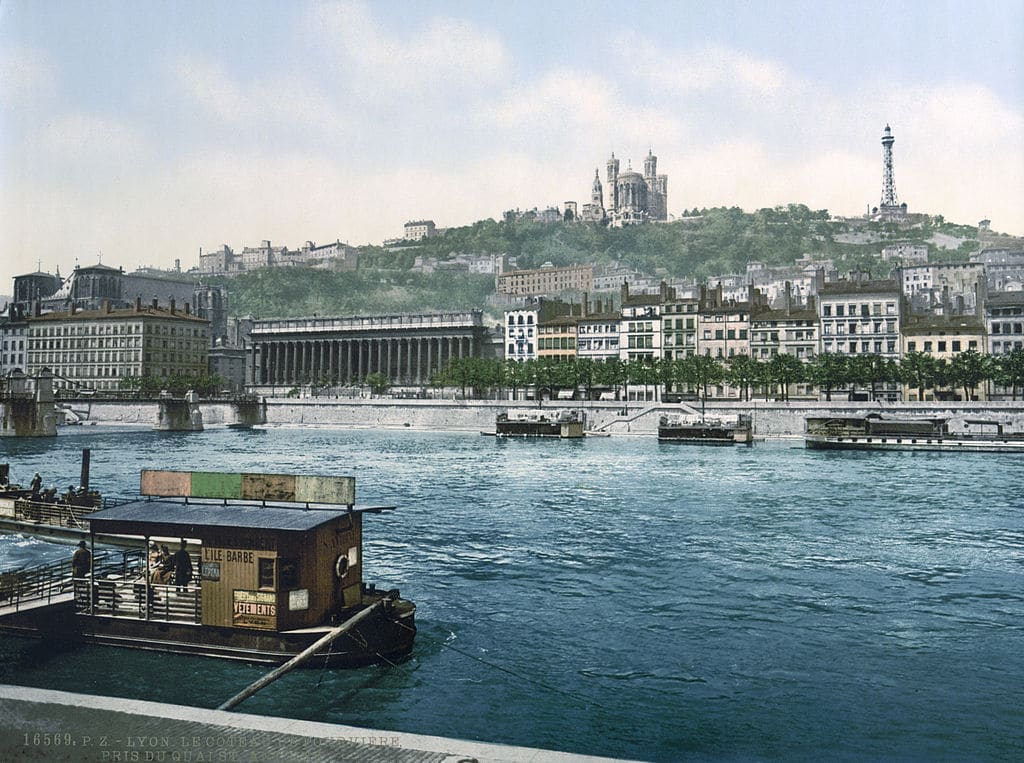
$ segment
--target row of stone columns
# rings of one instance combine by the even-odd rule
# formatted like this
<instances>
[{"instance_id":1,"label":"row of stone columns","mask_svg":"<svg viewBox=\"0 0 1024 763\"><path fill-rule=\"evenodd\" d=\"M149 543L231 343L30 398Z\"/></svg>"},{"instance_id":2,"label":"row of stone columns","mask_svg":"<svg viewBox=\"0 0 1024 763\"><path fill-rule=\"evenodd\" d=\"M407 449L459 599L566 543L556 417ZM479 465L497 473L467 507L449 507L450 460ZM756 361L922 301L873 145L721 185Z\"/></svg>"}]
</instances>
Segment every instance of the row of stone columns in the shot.
<instances>
[{"instance_id":1,"label":"row of stone columns","mask_svg":"<svg viewBox=\"0 0 1024 763\"><path fill-rule=\"evenodd\" d=\"M254 384L300 384L324 379L339 383L361 383L369 373L382 373L391 384L427 384L434 372L441 370L453 360L474 356L477 350L473 337L448 336L424 338L406 337L371 339L287 340L257 340L254 345L253 380Z\"/></svg>"}]
</instances>

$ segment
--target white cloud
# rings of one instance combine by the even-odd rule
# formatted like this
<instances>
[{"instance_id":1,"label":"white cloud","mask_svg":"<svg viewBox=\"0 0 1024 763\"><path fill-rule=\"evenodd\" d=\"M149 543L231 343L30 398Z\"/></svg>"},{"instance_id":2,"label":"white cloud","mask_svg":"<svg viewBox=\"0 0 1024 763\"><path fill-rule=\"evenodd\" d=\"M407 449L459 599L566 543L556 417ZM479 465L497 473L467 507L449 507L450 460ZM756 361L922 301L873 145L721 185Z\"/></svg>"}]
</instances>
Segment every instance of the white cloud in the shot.
<instances>
[{"instance_id":1,"label":"white cloud","mask_svg":"<svg viewBox=\"0 0 1024 763\"><path fill-rule=\"evenodd\" d=\"M172 67L172 76L187 98L204 110L207 115L222 124L237 128L258 130L268 126L295 132L307 131L315 133L336 135L348 128L349 121L331 99L310 78L295 74L280 74L268 79L244 83L237 81L218 62L205 58L192 56L178 59Z\"/></svg>"},{"instance_id":2,"label":"white cloud","mask_svg":"<svg viewBox=\"0 0 1024 763\"><path fill-rule=\"evenodd\" d=\"M439 97L465 97L467 93L499 82L509 71L510 58L500 38L492 32L459 19L439 18L431 19L421 28L405 30L405 35L388 34L376 20L368 4L361 2L321 2L310 8L302 25L313 41L311 48L333 60L339 75L349 80L353 91L366 100L384 102L398 97L410 102L427 101Z\"/></svg>"},{"instance_id":3,"label":"white cloud","mask_svg":"<svg viewBox=\"0 0 1024 763\"><path fill-rule=\"evenodd\" d=\"M98 161L130 162L137 160L145 151L145 141L136 129L126 123L109 118L81 113L71 113L58 116L42 128L39 134L40 146L52 159L74 164Z\"/></svg>"},{"instance_id":4,"label":"white cloud","mask_svg":"<svg viewBox=\"0 0 1024 763\"><path fill-rule=\"evenodd\" d=\"M55 92L56 78L55 67L47 54L43 51L23 45L10 45L0 49L0 104L8 106L22 106L51 98Z\"/></svg>"}]
</instances>

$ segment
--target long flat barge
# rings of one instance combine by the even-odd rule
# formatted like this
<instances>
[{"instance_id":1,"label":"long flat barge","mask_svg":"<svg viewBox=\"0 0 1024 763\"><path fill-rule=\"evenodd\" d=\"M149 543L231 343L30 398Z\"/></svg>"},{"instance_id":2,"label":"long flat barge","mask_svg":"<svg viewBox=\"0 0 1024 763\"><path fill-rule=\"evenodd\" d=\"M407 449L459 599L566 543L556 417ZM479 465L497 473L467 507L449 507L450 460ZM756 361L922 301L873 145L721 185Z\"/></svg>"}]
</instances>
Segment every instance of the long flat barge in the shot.
<instances>
[{"instance_id":1,"label":"long flat barge","mask_svg":"<svg viewBox=\"0 0 1024 763\"><path fill-rule=\"evenodd\" d=\"M812 449L847 450L867 450L1024 453L1024 432L1011 430L1006 423L995 419L938 416L896 417L874 413L863 416L810 417L806 419L805 446Z\"/></svg>"}]
</instances>

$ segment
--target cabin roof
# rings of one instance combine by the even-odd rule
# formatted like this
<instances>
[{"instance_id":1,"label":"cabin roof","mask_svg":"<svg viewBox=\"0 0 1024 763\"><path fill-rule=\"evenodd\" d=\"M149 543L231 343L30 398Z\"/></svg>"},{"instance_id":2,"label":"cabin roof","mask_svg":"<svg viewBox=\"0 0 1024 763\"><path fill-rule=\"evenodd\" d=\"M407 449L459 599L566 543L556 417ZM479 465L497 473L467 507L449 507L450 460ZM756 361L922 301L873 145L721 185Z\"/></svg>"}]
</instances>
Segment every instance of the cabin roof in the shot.
<instances>
[{"instance_id":1,"label":"cabin roof","mask_svg":"<svg viewBox=\"0 0 1024 763\"><path fill-rule=\"evenodd\" d=\"M348 508L331 507L327 508L298 506L291 507L245 503L210 503L143 499L95 512L88 516L92 532L136 534L161 534L197 537L205 530L242 529L252 530L304 532L322 526L348 514ZM354 507L351 511L361 513L377 513L394 507Z\"/></svg>"}]
</instances>

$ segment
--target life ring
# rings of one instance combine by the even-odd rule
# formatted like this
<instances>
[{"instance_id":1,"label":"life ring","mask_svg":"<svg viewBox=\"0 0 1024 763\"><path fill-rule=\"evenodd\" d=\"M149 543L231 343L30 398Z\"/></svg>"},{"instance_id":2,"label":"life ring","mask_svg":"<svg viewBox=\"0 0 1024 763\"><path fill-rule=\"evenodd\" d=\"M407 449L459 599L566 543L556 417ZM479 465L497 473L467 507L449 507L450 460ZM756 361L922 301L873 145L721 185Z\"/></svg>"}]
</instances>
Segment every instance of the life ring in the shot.
<instances>
[{"instance_id":1,"label":"life ring","mask_svg":"<svg viewBox=\"0 0 1024 763\"><path fill-rule=\"evenodd\" d=\"M343 553L338 556L335 562L334 568L334 572L337 578L339 579L343 578L347 571L349 566L347 555Z\"/></svg>"}]
</instances>

